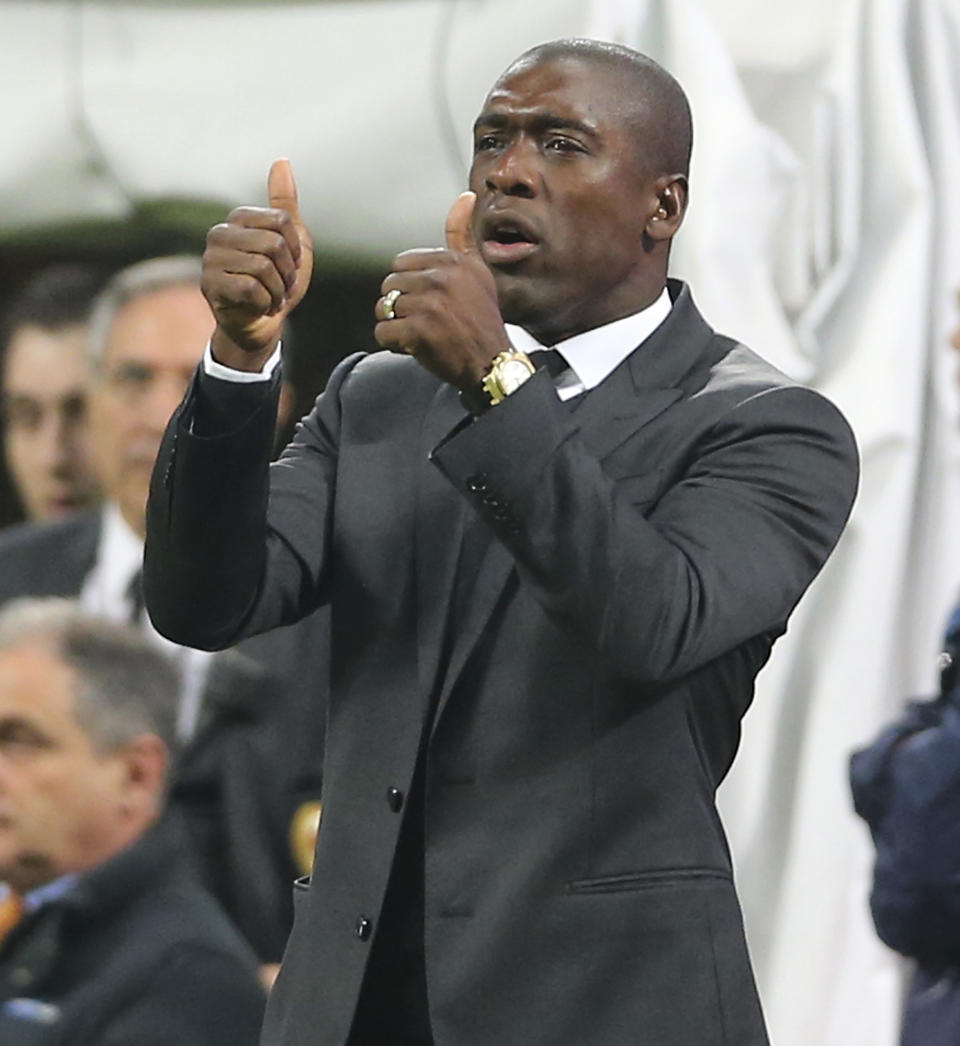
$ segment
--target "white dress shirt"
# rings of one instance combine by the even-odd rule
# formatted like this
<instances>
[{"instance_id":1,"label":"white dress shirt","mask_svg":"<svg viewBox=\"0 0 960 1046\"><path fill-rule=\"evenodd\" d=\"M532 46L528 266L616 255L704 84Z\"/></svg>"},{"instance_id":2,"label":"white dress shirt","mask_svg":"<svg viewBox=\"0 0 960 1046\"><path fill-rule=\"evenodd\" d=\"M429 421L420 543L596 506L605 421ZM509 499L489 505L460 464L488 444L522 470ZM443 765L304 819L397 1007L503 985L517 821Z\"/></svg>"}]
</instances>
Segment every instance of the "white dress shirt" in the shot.
<instances>
[{"instance_id":1,"label":"white dress shirt","mask_svg":"<svg viewBox=\"0 0 960 1046\"><path fill-rule=\"evenodd\" d=\"M142 567L143 542L129 527L115 502L107 502L102 511L101 532L94 566L85 579L79 598L82 605L93 614L118 622L130 623L134 608L131 599L131 583ZM182 681L180 705L177 720L177 735L182 742L188 740L195 732L212 654L179 646L162 636L153 628L145 612L141 607L137 625L154 644L174 659L180 669Z\"/></svg>"},{"instance_id":2,"label":"white dress shirt","mask_svg":"<svg viewBox=\"0 0 960 1046\"><path fill-rule=\"evenodd\" d=\"M651 335L669 315L672 305L668 292L665 287L657 300L639 312L582 333L549 346L541 344L523 328L508 324L506 328L511 345L517 350L527 353L543 349L554 349L561 353L569 365L569 370L559 374L555 382L559 399L566 400L596 387L635 349Z\"/></svg>"}]
</instances>

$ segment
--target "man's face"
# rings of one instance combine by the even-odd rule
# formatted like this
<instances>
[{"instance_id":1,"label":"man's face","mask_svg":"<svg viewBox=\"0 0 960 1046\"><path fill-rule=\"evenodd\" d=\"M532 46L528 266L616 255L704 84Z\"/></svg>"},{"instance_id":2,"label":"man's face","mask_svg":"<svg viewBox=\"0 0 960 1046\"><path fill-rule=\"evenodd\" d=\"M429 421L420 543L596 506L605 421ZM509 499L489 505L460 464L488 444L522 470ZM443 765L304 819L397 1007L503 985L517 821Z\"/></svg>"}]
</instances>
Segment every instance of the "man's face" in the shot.
<instances>
[{"instance_id":1,"label":"man's face","mask_svg":"<svg viewBox=\"0 0 960 1046\"><path fill-rule=\"evenodd\" d=\"M151 472L167 422L180 402L214 326L210 311L198 287L185 285L169 287L138 296L125 304L117 313L93 381L90 405L96 465L106 495L117 502L126 521L136 533L142 535Z\"/></svg>"},{"instance_id":2,"label":"man's face","mask_svg":"<svg viewBox=\"0 0 960 1046\"><path fill-rule=\"evenodd\" d=\"M494 86L475 125L470 187L478 196L472 228L482 256L494 274L503 319L520 324L544 340L557 340L637 311L651 277L643 230L658 205L653 173L645 170L639 153L638 132L617 74L576 59L562 58L517 67Z\"/></svg>"},{"instance_id":3,"label":"man's face","mask_svg":"<svg viewBox=\"0 0 960 1046\"><path fill-rule=\"evenodd\" d=\"M29 518L41 520L52 518L90 503L96 497L97 485L92 467L87 412L88 367L84 325L73 325L51 331L32 324L15 329L8 343L4 365L2 390L6 461Z\"/></svg>"},{"instance_id":4,"label":"man's face","mask_svg":"<svg viewBox=\"0 0 960 1046\"><path fill-rule=\"evenodd\" d=\"M124 804L130 776L122 753L98 753L74 715L74 675L48 645L33 641L0 652L0 878L21 892L32 889L65 874L81 872L102 862L118 848L116 840L124 817Z\"/></svg>"}]
</instances>

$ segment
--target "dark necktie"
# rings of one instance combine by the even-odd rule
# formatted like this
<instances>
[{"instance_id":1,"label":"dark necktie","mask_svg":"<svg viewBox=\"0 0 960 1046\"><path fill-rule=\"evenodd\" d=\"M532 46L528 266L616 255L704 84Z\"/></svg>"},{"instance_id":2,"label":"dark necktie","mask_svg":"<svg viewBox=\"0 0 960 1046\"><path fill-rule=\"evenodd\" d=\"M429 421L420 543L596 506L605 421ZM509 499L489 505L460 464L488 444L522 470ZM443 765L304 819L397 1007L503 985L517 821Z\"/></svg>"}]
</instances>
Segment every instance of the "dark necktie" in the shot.
<instances>
[{"instance_id":1,"label":"dark necktie","mask_svg":"<svg viewBox=\"0 0 960 1046\"><path fill-rule=\"evenodd\" d=\"M545 367L554 379L565 370L569 368L569 364L561 353L555 349L533 350L528 355L531 361L537 369Z\"/></svg>"}]
</instances>

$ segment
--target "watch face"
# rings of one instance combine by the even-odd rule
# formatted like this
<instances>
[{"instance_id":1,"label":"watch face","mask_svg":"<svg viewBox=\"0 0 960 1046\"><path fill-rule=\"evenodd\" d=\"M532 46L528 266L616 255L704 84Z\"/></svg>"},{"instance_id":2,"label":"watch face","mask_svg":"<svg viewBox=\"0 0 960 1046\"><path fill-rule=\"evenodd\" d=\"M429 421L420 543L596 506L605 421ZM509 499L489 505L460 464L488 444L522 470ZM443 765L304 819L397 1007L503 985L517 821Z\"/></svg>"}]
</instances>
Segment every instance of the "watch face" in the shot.
<instances>
[{"instance_id":1,"label":"watch face","mask_svg":"<svg viewBox=\"0 0 960 1046\"><path fill-rule=\"evenodd\" d=\"M505 393L510 394L518 388L531 376L529 369L522 360L508 360L501 364L499 376L500 383Z\"/></svg>"}]
</instances>

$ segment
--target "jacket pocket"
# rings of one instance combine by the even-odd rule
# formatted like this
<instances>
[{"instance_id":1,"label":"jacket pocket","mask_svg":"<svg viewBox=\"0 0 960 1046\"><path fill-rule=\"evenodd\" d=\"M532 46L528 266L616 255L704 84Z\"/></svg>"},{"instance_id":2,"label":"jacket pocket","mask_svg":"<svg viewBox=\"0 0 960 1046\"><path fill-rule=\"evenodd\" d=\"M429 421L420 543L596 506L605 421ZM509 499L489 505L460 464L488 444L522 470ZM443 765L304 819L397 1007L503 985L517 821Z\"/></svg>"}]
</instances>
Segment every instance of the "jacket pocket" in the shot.
<instances>
[{"instance_id":1,"label":"jacket pocket","mask_svg":"<svg viewBox=\"0 0 960 1046\"><path fill-rule=\"evenodd\" d=\"M665 889L719 881L732 884L732 877L725 869L699 868L675 868L621 873L614 875L568 881L564 886L567 893L585 895Z\"/></svg>"}]
</instances>

